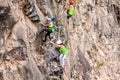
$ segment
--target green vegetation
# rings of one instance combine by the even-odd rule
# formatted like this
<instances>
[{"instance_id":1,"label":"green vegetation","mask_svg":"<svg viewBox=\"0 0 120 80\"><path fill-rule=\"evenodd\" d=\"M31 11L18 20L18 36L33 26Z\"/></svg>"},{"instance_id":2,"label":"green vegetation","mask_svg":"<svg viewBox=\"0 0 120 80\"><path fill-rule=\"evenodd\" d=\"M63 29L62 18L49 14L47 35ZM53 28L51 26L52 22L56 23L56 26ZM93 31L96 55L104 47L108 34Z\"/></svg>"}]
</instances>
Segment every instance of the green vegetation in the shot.
<instances>
[{"instance_id":1,"label":"green vegetation","mask_svg":"<svg viewBox=\"0 0 120 80\"><path fill-rule=\"evenodd\" d=\"M97 61L97 66L100 67L107 65L107 62L103 61Z\"/></svg>"}]
</instances>

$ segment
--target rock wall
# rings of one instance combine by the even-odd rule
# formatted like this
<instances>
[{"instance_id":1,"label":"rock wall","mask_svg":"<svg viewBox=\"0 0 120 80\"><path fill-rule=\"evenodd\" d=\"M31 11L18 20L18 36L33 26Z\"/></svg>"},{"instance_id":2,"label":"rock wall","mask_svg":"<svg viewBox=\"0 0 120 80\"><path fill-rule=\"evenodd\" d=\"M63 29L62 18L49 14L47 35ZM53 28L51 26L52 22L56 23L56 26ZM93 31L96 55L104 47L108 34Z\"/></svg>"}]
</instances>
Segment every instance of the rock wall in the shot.
<instances>
[{"instance_id":1,"label":"rock wall","mask_svg":"<svg viewBox=\"0 0 120 80\"><path fill-rule=\"evenodd\" d=\"M119 64L120 58L120 1L118 0L75 0L75 6L74 4L75 10L74 15L68 21L66 12L69 4L69 0L20 0L22 1L16 0L0 0L0 56L0 80L119 80L120 78L120 62ZM55 26L55 32L51 34L51 41L55 42L56 40L61 39L66 45L69 51L69 53L65 61L65 66L64 70L60 67L58 59L59 53L54 47L47 42L41 42L44 37L45 33L40 34L40 31L45 28L38 22L46 22L46 15L54 19L53 21Z\"/></svg>"}]
</instances>

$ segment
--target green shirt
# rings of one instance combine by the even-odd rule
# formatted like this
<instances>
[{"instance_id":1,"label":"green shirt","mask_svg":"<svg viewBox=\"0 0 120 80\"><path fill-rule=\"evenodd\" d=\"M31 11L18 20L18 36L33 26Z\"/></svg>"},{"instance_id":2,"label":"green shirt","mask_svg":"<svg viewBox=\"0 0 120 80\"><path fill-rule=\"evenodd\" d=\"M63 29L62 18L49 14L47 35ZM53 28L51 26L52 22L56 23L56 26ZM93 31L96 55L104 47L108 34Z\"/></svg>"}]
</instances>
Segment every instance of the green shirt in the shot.
<instances>
[{"instance_id":1,"label":"green shirt","mask_svg":"<svg viewBox=\"0 0 120 80\"><path fill-rule=\"evenodd\" d=\"M59 49L60 53L65 55L66 53L67 55L68 51L66 47L64 45L64 47Z\"/></svg>"},{"instance_id":2,"label":"green shirt","mask_svg":"<svg viewBox=\"0 0 120 80\"><path fill-rule=\"evenodd\" d=\"M53 22L50 22L50 26L48 26L48 29L52 31L53 33L54 31L54 27Z\"/></svg>"},{"instance_id":3,"label":"green shirt","mask_svg":"<svg viewBox=\"0 0 120 80\"><path fill-rule=\"evenodd\" d=\"M72 7L69 11L68 9L68 14L71 15L73 15L74 9L73 5L69 5Z\"/></svg>"}]
</instances>

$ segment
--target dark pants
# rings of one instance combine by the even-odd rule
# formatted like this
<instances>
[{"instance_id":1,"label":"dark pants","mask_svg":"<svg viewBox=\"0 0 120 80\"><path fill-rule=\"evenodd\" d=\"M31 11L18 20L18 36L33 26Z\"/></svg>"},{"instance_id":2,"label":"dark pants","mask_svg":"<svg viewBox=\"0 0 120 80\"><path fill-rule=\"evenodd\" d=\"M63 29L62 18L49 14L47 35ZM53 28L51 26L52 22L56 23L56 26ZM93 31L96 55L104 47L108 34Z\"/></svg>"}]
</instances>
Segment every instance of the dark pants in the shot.
<instances>
[{"instance_id":1,"label":"dark pants","mask_svg":"<svg viewBox=\"0 0 120 80\"><path fill-rule=\"evenodd\" d=\"M46 32L47 32L45 36L45 39L43 41L45 42L48 36L49 36L50 39L50 33L52 33L52 31L47 29L43 29L41 32L41 33L45 31Z\"/></svg>"},{"instance_id":2,"label":"dark pants","mask_svg":"<svg viewBox=\"0 0 120 80\"><path fill-rule=\"evenodd\" d=\"M62 1L63 0L58 0L58 3L61 3Z\"/></svg>"},{"instance_id":3,"label":"dark pants","mask_svg":"<svg viewBox=\"0 0 120 80\"><path fill-rule=\"evenodd\" d=\"M67 16L67 20L68 19L73 16L68 14Z\"/></svg>"}]
</instances>

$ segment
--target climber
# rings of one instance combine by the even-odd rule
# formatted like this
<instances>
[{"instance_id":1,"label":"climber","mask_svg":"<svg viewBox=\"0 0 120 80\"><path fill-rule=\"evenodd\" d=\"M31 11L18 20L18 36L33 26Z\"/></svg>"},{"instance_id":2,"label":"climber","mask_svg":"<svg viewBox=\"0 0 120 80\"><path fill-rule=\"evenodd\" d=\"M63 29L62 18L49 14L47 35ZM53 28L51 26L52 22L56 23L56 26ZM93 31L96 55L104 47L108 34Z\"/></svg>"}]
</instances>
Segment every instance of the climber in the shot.
<instances>
[{"instance_id":1,"label":"climber","mask_svg":"<svg viewBox=\"0 0 120 80\"><path fill-rule=\"evenodd\" d=\"M70 4L67 11L67 18L68 20L71 16L72 18L73 12L74 14L74 9L73 4L74 6L74 1L72 0L70 0Z\"/></svg>"},{"instance_id":2,"label":"climber","mask_svg":"<svg viewBox=\"0 0 120 80\"><path fill-rule=\"evenodd\" d=\"M63 68L64 68L64 60L66 57L66 53L67 55L68 51L64 44L63 44L61 40L59 40L55 43L50 41L49 43L50 43L57 48L58 48L60 53L61 53L59 57L60 66Z\"/></svg>"},{"instance_id":3,"label":"climber","mask_svg":"<svg viewBox=\"0 0 120 80\"><path fill-rule=\"evenodd\" d=\"M54 33L54 26L51 18L47 18L47 23L45 24L41 22L39 23L41 24L46 27L47 27L47 29L43 29L40 33L44 32L45 30L47 32L45 36L45 40L44 38L43 42L47 42L46 41L48 35L50 39L50 35L53 31Z\"/></svg>"}]
</instances>

